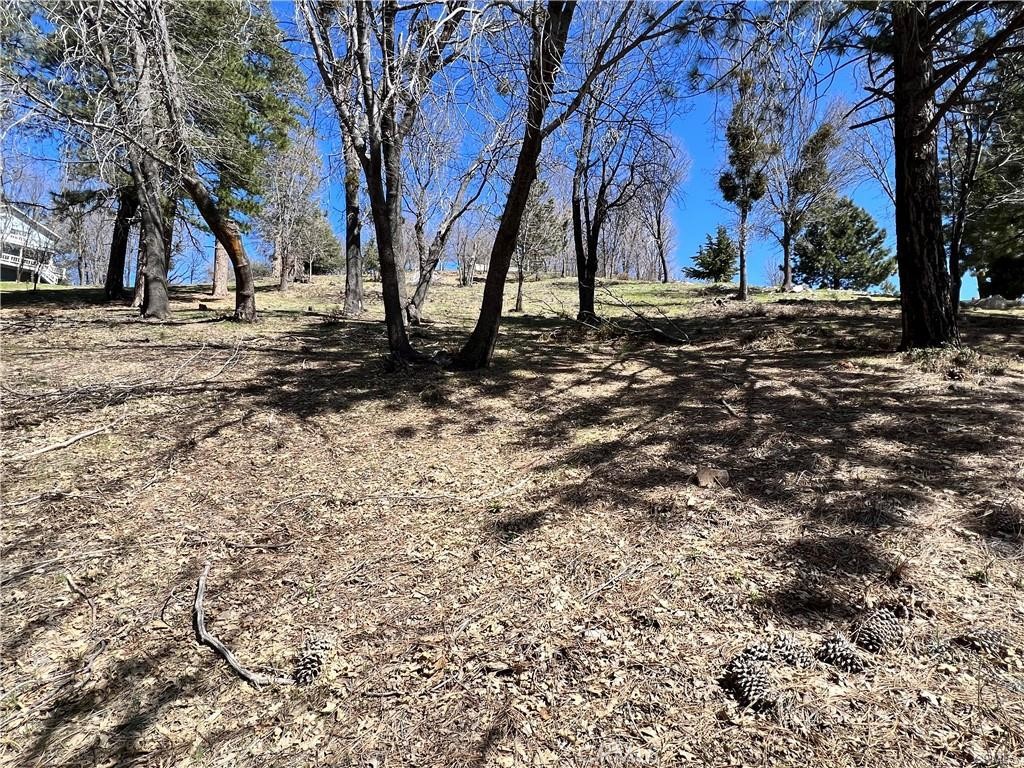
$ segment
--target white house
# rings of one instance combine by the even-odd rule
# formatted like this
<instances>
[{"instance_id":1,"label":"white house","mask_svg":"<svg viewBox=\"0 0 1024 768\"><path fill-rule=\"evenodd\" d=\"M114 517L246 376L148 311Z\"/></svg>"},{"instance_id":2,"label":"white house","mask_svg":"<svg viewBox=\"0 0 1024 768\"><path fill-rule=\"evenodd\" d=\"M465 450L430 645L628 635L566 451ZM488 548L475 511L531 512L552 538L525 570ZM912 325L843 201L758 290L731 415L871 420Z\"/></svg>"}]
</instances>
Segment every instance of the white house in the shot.
<instances>
[{"instance_id":1,"label":"white house","mask_svg":"<svg viewBox=\"0 0 1024 768\"><path fill-rule=\"evenodd\" d=\"M51 229L10 203L0 201L0 280L37 282L47 284L57 284L65 278L65 271L53 265L53 258L61 249L61 237Z\"/></svg>"}]
</instances>

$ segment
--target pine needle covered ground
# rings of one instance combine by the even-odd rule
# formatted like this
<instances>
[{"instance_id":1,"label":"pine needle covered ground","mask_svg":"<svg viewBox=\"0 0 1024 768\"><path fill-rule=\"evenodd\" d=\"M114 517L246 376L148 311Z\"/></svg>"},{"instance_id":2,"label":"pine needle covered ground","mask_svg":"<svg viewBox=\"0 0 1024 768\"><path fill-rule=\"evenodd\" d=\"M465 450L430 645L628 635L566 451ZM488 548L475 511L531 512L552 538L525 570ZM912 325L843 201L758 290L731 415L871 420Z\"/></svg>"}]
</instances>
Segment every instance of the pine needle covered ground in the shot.
<instances>
[{"instance_id":1,"label":"pine needle covered ground","mask_svg":"<svg viewBox=\"0 0 1024 768\"><path fill-rule=\"evenodd\" d=\"M614 323L593 332L573 323L571 281L528 283L525 314L506 317L494 368L475 374L386 370L379 296L360 322L338 318L339 284L323 279L282 297L269 287L258 292L263 321L250 327L223 320L231 301L213 303L196 290L176 293L172 323L143 323L126 307L99 307L77 290L3 295L3 648L0 764L4 766L645 765L913 766L1020 765L1024 759L1024 686L1019 629L1024 621L1024 316L1019 312L969 312L963 320L966 352L898 354L899 316L894 302L847 295L763 296L744 306L696 287L618 284L598 294ZM824 665L770 669L775 702L766 712L743 708L718 684L725 664L745 647L785 633L809 649L886 600L911 597L917 606L900 647L868 658L865 671L846 674ZM481 288L459 289L444 278L413 341L426 351L457 348L475 316ZM204 623L246 666L265 675L289 675L311 636L327 640L304 664L313 684L250 688L210 647L197 644L192 615L197 579L208 561ZM982 628L1009 640L994 654L953 639Z\"/></svg>"}]
</instances>

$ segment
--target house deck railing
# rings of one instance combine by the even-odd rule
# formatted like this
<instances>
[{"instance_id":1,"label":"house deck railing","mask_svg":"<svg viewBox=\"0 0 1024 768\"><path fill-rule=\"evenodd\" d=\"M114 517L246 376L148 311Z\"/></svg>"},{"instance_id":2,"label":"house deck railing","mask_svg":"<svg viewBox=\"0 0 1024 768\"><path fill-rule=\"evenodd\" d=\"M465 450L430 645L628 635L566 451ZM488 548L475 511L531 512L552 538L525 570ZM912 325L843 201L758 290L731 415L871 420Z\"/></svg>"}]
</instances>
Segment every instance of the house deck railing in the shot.
<instances>
[{"instance_id":1,"label":"house deck railing","mask_svg":"<svg viewBox=\"0 0 1024 768\"><path fill-rule=\"evenodd\" d=\"M55 267L33 258L19 256L7 253L0 253L0 263L20 270L31 275L38 274L40 280L50 284L58 284L62 277L61 271Z\"/></svg>"}]
</instances>

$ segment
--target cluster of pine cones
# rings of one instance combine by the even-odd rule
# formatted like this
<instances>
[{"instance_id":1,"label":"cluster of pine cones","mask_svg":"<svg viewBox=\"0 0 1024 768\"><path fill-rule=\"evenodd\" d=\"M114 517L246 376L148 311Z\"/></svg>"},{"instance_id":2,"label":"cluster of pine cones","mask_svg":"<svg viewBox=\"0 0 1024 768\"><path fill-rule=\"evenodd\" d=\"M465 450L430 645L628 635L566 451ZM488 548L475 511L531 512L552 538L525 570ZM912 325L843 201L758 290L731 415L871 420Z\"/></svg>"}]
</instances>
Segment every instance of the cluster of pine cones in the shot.
<instances>
[{"instance_id":1,"label":"cluster of pine cones","mask_svg":"<svg viewBox=\"0 0 1024 768\"><path fill-rule=\"evenodd\" d=\"M770 643L759 643L748 646L727 664L721 680L722 686L731 692L742 705L760 711L774 707L778 697L769 677L768 665L783 663L797 669L806 669L812 665L813 660L809 652L788 635L779 635Z\"/></svg>"},{"instance_id":2,"label":"cluster of pine cones","mask_svg":"<svg viewBox=\"0 0 1024 768\"><path fill-rule=\"evenodd\" d=\"M913 607L907 600L882 605L869 612L854 628L849 639L841 633L837 633L820 643L814 655L818 660L843 672L860 672L868 665L862 650L874 654L891 651L903 645L906 626L913 617ZM814 663L810 652L787 635L780 635L769 644L759 643L748 646L726 665L720 684L743 706L762 711L774 706L778 697L771 684L768 664L783 664L799 669L806 669Z\"/></svg>"}]
</instances>

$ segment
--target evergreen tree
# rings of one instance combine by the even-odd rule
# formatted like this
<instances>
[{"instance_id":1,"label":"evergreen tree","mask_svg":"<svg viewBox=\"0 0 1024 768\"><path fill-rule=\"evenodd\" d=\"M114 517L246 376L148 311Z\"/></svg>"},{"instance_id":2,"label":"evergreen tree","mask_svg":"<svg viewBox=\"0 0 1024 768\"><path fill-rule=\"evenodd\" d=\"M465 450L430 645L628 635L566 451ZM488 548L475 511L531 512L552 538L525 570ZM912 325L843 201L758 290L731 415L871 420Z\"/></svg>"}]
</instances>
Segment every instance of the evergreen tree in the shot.
<instances>
[{"instance_id":1,"label":"evergreen tree","mask_svg":"<svg viewBox=\"0 0 1024 768\"><path fill-rule=\"evenodd\" d=\"M958 270L969 269L977 276L980 296L999 295L1005 298L1019 298L1024 292L1024 95L1023 68L1019 60L1008 61L995 68L993 79L985 85L995 94L992 101L969 106L977 113L989 107L987 132L953 134L953 140L962 144L975 137L982 139L979 146L973 147L977 161L973 182L967 189L961 216ZM968 171L964 163L949 163L947 175L962 178L946 179L947 185L961 189ZM949 146L947 153L959 148L960 156L969 155L960 147ZM957 243L950 238L951 257ZM955 226L956 220L950 216L950 224ZM967 117L974 116L966 109Z\"/></svg>"},{"instance_id":2,"label":"evergreen tree","mask_svg":"<svg viewBox=\"0 0 1024 768\"><path fill-rule=\"evenodd\" d=\"M796 242L794 271L799 281L821 288L863 290L881 283L895 272L895 260L885 246L886 231L878 228L870 214L847 198L837 198L823 204L801 238Z\"/></svg>"},{"instance_id":3,"label":"evergreen tree","mask_svg":"<svg viewBox=\"0 0 1024 768\"><path fill-rule=\"evenodd\" d=\"M694 258L694 266L684 269L684 274L691 279L711 281L715 283L731 281L736 272L737 247L724 226L719 226L714 239L710 234L706 236L706 242L699 249L697 254Z\"/></svg>"}]
</instances>

